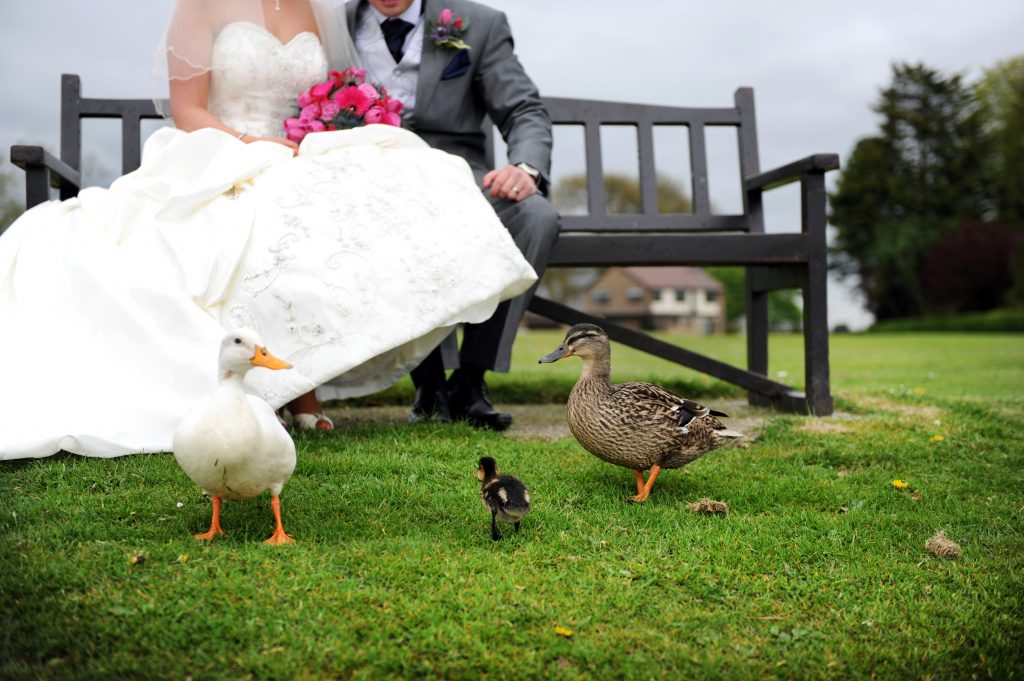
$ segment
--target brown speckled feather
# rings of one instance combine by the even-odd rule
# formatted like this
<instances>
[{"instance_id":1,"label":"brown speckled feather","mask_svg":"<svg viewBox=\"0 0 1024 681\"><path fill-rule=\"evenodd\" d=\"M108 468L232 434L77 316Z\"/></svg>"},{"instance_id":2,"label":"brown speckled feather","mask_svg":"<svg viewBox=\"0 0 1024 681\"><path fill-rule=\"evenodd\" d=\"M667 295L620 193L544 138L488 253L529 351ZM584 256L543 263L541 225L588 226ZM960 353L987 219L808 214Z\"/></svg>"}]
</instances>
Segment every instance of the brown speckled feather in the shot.
<instances>
[{"instance_id":1,"label":"brown speckled feather","mask_svg":"<svg viewBox=\"0 0 1024 681\"><path fill-rule=\"evenodd\" d=\"M679 397L667 390L649 383L633 382L614 385L581 378L570 395L568 402L568 419L571 431L584 448L607 462L637 470L645 470L656 464L664 468L678 468L694 460L708 451L721 446L723 438L715 438L715 432L726 427L701 404ZM685 433L679 426L681 409L693 415Z\"/></svg>"},{"instance_id":2,"label":"brown speckled feather","mask_svg":"<svg viewBox=\"0 0 1024 681\"><path fill-rule=\"evenodd\" d=\"M583 370L568 399L567 418L571 431L584 448L604 461L639 471L648 470L653 466L677 469L710 451L738 438L740 434L725 427L716 417L725 415L694 401L682 398L659 386L644 382L610 383L610 344L607 334L599 327L589 323L580 323L569 329L560 347L539 360L547 363L575 354L583 359Z\"/></svg>"}]
</instances>

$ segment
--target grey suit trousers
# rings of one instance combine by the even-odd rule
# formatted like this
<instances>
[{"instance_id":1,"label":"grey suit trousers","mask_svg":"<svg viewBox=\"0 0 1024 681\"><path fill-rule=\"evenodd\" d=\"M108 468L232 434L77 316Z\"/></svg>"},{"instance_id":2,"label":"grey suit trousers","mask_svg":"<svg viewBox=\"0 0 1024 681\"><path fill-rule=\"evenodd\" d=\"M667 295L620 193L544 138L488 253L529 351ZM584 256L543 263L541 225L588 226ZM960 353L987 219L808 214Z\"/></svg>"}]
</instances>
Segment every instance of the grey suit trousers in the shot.
<instances>
[{"instance_id":1,"label":"grey suit trousers","mask_svg":"<svg viewBox=\"0 0 1024 681\"><path fill-rule=\"evenodd\" d=\"M526 292L500 304L490 319L480 324L465 324L461 349L456 347L455 333L451 334L441 345L445 366L452 369L467 363L487 370L509 372L512 347L516 332L537 285L537 283ZM484 190L485 197L489 200L502 223L509 231L514 241L538 275L538 284L546 268L550 252L558 236L560 225L559 216L548 199L538 193L520 202L490 197L489 190ZM478 184L482 184L483 172L476 171Z\"/></svg>"}]
</instances>

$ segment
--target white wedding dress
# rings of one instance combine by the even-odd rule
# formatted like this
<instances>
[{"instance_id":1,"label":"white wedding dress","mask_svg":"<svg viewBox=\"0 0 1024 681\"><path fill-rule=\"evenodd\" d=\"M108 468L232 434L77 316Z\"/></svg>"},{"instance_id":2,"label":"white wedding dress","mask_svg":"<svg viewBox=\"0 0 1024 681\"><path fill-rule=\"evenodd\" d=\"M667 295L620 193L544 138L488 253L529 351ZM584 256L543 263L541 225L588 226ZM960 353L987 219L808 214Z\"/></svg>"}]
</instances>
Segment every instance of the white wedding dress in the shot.
<instances>
[{"instance_id":1,"label":"white wedding dress","mask_svg":"<svg viewBox=\"0 0 1024 681\"><path fill-rule=\"evenodd\" d=\"M169 450L174 428L196 401L216 387L218 346L225 328L244 326L258 331L269 350L295 364L293 370L249 372L249 388L276 407L317 386L320 399L349 397L384 389L418 363L457 323L485 321L502 300L524 292L537 278L494 214L463 160L432 149L410 131L380 125L308 135L295 158L283 145L267 142L245 144L218 130L159 130L146 141L141 167L105 188L87 188L74 200L46 203L25 213L0 240L0 459L48 456L62 450L96 457ZM296 94L326 77L327 60L316 34L304 32L285 44L255 23L229 23L215 38L209 107L226 124L255 136L282 136L282 120L292 114Z\"/></svg>"}]
</instances>

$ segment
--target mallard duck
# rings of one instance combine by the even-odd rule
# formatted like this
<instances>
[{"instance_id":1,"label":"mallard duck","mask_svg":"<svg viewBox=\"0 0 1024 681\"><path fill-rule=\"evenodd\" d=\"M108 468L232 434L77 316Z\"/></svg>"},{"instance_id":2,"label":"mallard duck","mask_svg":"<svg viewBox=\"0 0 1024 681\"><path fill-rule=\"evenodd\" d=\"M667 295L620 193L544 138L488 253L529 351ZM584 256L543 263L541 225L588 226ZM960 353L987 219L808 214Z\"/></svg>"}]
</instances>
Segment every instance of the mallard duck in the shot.
<instances>
[{"instance_id":1,"label":"mallard duck","mask_svg":"<svg viewBox=\"0 0 1024 681\"><path fill-rule=\"evenodd\" d=\"M518 478L508 475L499 475L496 459L490 457L484 457L479 460L477 477L481 484L481 498L484 505L492 514L491 537L495 542L503 538L497 525L497 520L514 525L516 533L518 534L521 521L530 510L530 497L527 488Z\"/></svg>"},{"instance_id":2,"label":"mallard duck","mask_svg":"<svg viewBox=\"0 0 1024 681\"><path fill-rule=\"evenodd\" d=\"M716 417L727 415L690 400L679 397L659 386L644 382L610 383L610 339L601 328L593 324L581 323L570 328L558 349L540 359L539 363L550 363L569 356L579 356L583 361L582 372L568 399L567 419L572 433L584 448L604 461L636 471L637 494L628 500L634 503L645 503L660 470L682 467L706 453L740 437L741 433L726 428ZM650 470L649 478L644 482L644 470Z\"/></svg>"},{"instance_id":3,"label":"mallard duck","mask_svg":"<svg viewBox=\"0 0 1024 681\"><path fill-rule=\"evenodd\" d=\"M212 497L212 522L208 532L194 536L199 540L210 540L223 532L219 520L222 499L241 500L269 491L276 524L274 533L265 543L276 545L295 542L283 529L279 495L295 468L296 454L294 443L267 402L243 391L243 381L247 371L256 366L277 370L290 368L290 364L269 354L253 331L237 330L227 334L221 343L219 358L220 381L215 391L199 401L178 426L173 439L174 456L181 467L196 484Z\"/></svg>"}]
</instances>

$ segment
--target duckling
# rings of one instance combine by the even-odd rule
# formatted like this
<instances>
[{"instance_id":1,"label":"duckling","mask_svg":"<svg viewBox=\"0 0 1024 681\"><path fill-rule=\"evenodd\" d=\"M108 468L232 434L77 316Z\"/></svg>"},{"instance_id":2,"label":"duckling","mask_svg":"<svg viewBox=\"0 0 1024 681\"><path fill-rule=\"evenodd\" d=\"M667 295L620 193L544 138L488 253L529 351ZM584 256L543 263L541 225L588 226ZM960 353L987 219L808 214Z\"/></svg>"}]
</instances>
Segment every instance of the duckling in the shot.
<instances>
[{"instance_id":1,"label":"duckling","mask_svg":"<svg viewBox=\"0 0 1024 681\"><path fill-rule=\"evenodd\" d=\"M497 525L497 520L514 525L516 533L518 534L522 518L526 516L530 509L530 495L525 485L518 478L508 475L499 475L496 459L489 457L484 457L479 460L477 479L482 482L481 497L484 506L490 511L492 516L491 529L491 538L495 541L501 540L502 536Z\"/></svg>"},{"instance_id":2,"label":"duckling","mask_svg":"<svg viewBox=\"0 0 1024 681\"><path fill-rule=\"evenodd\" d=\"M574 355L583 359L582 372L568 399L567 419L571 432L584 448L606 462L632 469L636 472L637 494L627 500L633 503L645 503L660 470L682 467L710 451L742 437L741 433L726 428L717 418L728 416L691 400L679 397L659 386L644 382L610 383L610 343L607 334L597 325L582 322L569 329L558 349L539 359L539 363L549 363ZM644 470L650 470L649 478L644 482Z\"/></svg>"},{"instance_id":3,"label":"duckling","mask_svg":"<svg viewBox=\"0 0 1024 681\"><path fill-rule=\"evenodd\" d=\"M212 521L208 532L195 535L196 540L211 540L223 531L220 525L221 499L242 500L269 491L276 524L274 533L265 543L277 545L295 542L283 529L279 495L292 474L296 463L296 450L292 440L267 402L243 391L243 381L247 372L256 365L275 370L291 368L290 364L270 354L262 345L254 332L242 329L228 333L221 342L219 357L220 382L215 391L199 401L178 426L173 439L174 456L187 475L212 498Z\"/></svg>"}]
</instances>

